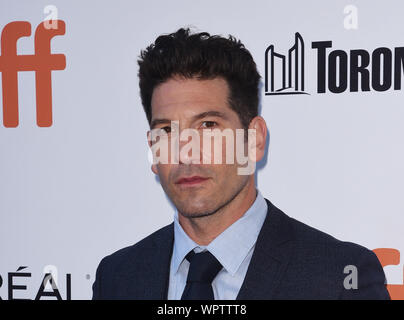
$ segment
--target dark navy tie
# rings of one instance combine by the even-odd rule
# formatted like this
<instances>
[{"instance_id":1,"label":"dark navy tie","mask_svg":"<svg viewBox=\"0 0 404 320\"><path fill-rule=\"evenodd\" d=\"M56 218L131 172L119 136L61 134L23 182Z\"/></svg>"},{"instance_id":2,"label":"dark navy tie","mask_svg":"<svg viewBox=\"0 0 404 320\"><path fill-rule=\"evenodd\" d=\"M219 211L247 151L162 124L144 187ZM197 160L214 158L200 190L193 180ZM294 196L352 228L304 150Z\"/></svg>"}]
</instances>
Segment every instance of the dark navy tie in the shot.
<instances>
[{"instance_id":1,"label":"dark navy tie","mask_svg":"<svg viewBox=\"0 0 404 320\"><path fill-rule=\"evenodd\" d=\"M200 253L196 253L192 250L187 254L186 258L190 263L186 284L181 300L214 300L214 295L212 287L212 282L222 267L220 263L208 250Z\"/></svg>"}]
</instances>

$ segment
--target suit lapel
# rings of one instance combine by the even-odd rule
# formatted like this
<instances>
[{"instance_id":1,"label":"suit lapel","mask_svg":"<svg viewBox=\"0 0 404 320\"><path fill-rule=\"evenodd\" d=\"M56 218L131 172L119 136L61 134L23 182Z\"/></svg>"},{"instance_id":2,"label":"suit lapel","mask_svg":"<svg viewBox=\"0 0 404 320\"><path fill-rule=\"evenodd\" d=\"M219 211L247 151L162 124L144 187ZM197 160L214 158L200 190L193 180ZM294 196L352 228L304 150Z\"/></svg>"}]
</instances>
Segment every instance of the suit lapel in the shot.
<instances>
[{"instance_id":1,"label":"suit lapel","mask_svg":"<svg viewBox=\"0 0 404 320\"><path fill-rule=\"evenodd\" d=\"M273 298L276 288L279 284L286 270L290 257L293 253L292 239L293 239L292 231L288 221L288 217L271 203L270 201L266 200L268 205L268 210L266 218L258 237L246 276L236 299L238 300L261 299L269 299Z\"/></svg>"}]
</instances>

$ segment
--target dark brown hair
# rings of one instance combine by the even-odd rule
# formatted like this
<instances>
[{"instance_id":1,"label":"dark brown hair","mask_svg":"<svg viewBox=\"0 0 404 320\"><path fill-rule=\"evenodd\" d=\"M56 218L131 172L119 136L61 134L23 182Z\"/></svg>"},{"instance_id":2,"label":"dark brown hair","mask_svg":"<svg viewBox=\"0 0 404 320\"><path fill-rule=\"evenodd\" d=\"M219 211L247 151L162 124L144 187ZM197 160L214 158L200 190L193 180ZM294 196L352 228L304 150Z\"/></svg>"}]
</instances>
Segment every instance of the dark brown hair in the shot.
<instances>
[{"instance_id":1,"label":"dark brown hair","mask_svg":"<svg viewBox=\"0 0 404 320\"><path fill-rule=\"evenodd\" d=\"M139 67L139 82L141 99L149 125L151 121L151 100L153 91L156 86L168 80L174 76L180 76L184 78L211 79L221 77L226 80L230 90L229 97L229 106L237 113L244 128L248 128L249 123L258 113L259 96L258 98L260 76L257 70L256 65L250 53L239 40L230 35L227 39L217 35L211 35L206 32L191 34L189 29L182 28L174 33L159 36L153 44L142 50L138 61Z\"/></svg>"}]
</instances>

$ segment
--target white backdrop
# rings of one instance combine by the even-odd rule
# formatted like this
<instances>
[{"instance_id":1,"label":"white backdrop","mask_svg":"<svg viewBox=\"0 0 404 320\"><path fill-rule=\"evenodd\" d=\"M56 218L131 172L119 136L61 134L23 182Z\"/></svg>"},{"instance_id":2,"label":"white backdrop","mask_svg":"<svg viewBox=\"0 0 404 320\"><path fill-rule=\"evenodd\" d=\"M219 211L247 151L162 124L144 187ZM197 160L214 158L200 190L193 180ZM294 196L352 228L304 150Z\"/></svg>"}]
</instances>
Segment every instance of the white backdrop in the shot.
<instances>
[{"instance_id":1,"label":"white backdrop","mask_svg":"<svg viewBox=\"0 0 404 320\"><path fill-rule=\"evenodd\" d=\"M183 26L225 36L230 34L240 39L251 52L263 78L265 73L265 49L273 43L277 52L286 53L293 43L296 31L302 35L305 46L305 95L267 95L261 90L262 116L267 120L270 136L268 158L260 167L258 174L258 187L264 196L290 216L341 239L359 243L371 249L391 247L404 253L404 196L404 125L403 89L378 92L371 88L370 92L317 93L317 51L310 46L313 41L332 41L332 50L343 50L364 49L371 53L378 47L390 48L404 47L402 13L404 5L403 1L268 1L187 1L183 0L159 1L65 1L0 0L0 32L9 22L28 21L32 28L31 36L18 39L17 46L18 55L33 55L35 29L47 15L43 9L48 5L55 5L59 19L66 22L66 33L51 40L52 53L65 54L66 69L52 72L53 125L49 127L39 127L36 123L35 72L18 72L19 125L13 128L4 126L2 112L0 119L0 297L7 300L11 290L14 298L35 299L46 270L53 270L62 299L66 299L70 290L72 299L89 299L96 268L102 257L137 241L172 221L173 209L150 169L147 154L147 122L140 102L137 75L137 59L140 52L160 34L173 32ZM385 267L388 284L403 284L403 260L398 265ZM348 4L357 9L357 26L352 11L343 13ZM71 276L71 289L66 288L67 274ZM12 286L26 286L19 289Z\"/></svg>"}]
</instances>

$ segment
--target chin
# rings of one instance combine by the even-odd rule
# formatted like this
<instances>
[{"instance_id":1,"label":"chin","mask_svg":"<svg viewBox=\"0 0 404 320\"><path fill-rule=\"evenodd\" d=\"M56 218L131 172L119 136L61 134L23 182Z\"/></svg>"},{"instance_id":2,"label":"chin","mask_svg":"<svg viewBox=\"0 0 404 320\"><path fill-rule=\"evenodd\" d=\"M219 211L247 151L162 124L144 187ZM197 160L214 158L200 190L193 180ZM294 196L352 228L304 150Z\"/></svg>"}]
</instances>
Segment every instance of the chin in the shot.
<instances>
[{"instance_id":1,"label":"chin","mask_svg":"<svg viewBox=\"0 0 404 320\"><path fill-rule=\"evenodd\" d=\"M204 211L206 212L185 212L181 211L181 215L187 218L200 218L212 215L217 212L213 211L215 212Z\"/></svg>"},{"instance_id":2,"label":"chin","mask_svg":"<svg viewBox=\"0 0 404 320\"><path fill-rule=\"evenodd\" d=\"M190 218L198 218L208 216L213 214L218 211L211 207L209 207L205 205L199 205L195 202L191 205L184 205L178 204L180 205L176 206L180 214L185 217Z\"/></svg>"}]
</instances>

